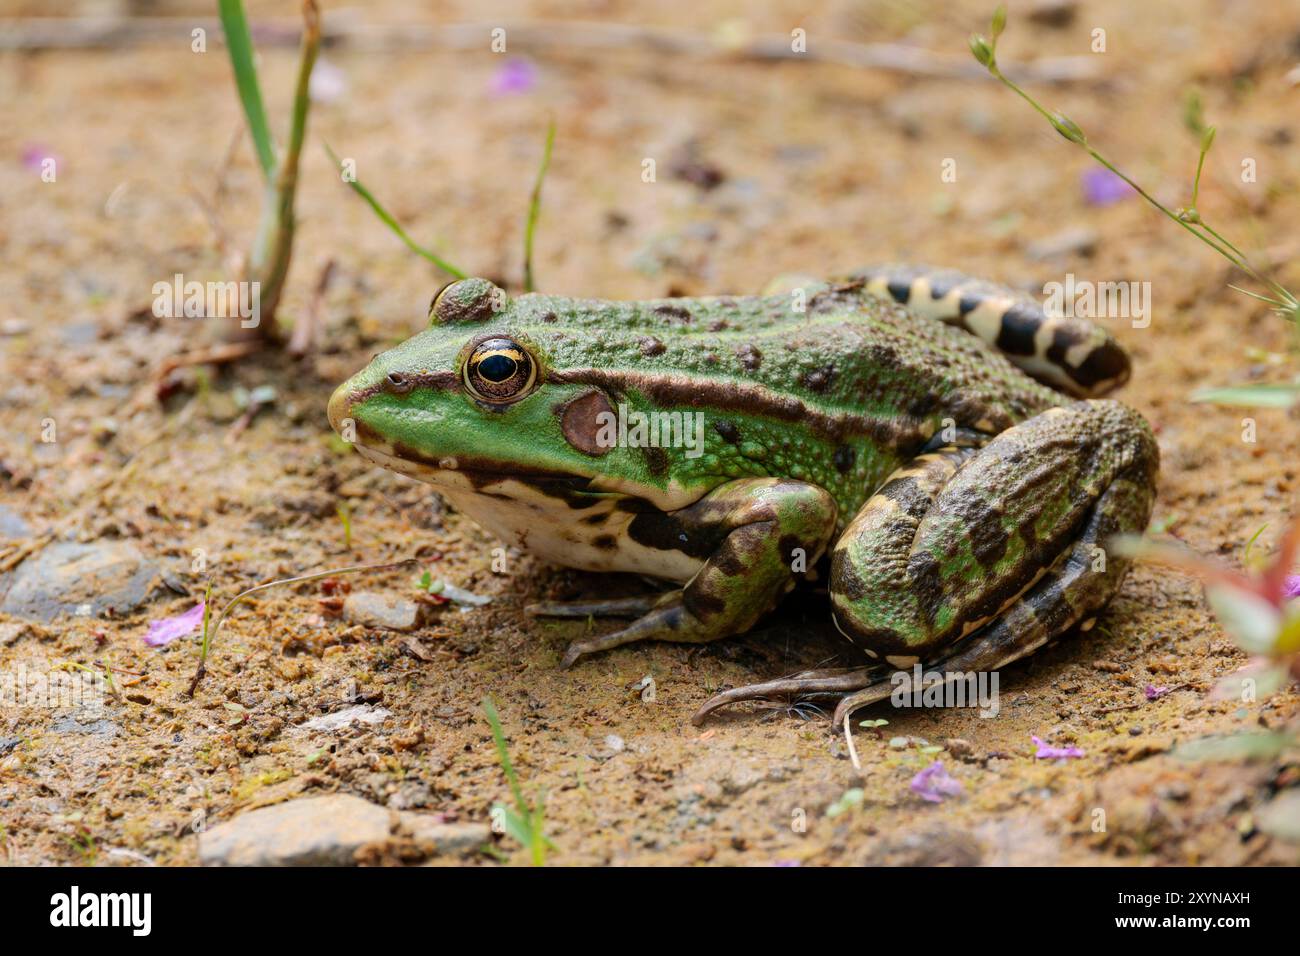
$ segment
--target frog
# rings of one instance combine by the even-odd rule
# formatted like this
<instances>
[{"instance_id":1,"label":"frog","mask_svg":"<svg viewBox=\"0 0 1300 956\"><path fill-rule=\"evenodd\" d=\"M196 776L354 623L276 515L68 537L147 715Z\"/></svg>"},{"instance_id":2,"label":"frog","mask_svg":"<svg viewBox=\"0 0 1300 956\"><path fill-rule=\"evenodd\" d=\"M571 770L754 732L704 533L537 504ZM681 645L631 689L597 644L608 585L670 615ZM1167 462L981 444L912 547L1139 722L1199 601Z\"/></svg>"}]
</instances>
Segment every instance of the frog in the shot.
<instances>
[{"instance_id":1,"label":"frog","mask_svg":"<svg viewBox=\"0 0 1300 956\"><path fill-rule=\"evenodd\" d=\"M434 295L425 329L376 357L332 393L327 418L364 458L431 486L452 506L506 544L566 568L640 575L668 585L646 595L530 604L536 617L625 618L626 624L569 643L559 666L644 640L700 644L744 634L793 592L828 592L832 624L861 652L852 666L814 669L721 691L699 705L694 722L737 701L834 700L833 723L891 693L918 665L944 676L999 670L1053 641L1089 630L1122 583L1132 561L1107 542L1146 529L1154 504L1160 455L1150 426L1139 412L1107 395L1130 378L1130 357L1107 330L1086 318L1050 313L1032 296L952 270L888 262L825 281L801 275L781 277L758 294L617 301L532 293L513 295L484 277L457 279Z\"/></svg>"}]
</instances>

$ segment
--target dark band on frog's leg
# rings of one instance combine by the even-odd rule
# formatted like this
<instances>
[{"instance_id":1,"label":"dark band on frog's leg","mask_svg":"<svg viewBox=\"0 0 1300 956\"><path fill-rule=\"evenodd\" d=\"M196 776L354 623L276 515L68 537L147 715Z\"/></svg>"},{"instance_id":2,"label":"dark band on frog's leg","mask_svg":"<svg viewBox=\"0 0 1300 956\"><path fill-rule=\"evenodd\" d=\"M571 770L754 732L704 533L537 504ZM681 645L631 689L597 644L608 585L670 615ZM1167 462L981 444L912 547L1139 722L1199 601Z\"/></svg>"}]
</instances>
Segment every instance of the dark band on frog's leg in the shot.
<instances>
[{"instance_id":1,"label":"dark band on frog's leg","mask_svg":"<svg viewBox=\"0 0 1300 956\"><path fill-rule=\"evenodd\" d=\"M644 527L640 533L666 541L712 539L719 541L697 574L682 588L662 596L651 611L619 631L572 643L565 653L561 666L569 666L582 655L645 639L701 643L744 632L777 604L802 575L801 569L812 569L824 550L835 528L837 513L833 498L818 486L787 479L739 479L722 485L693 505L673 513L644 516L665 525L657 537Z\"/></svg>"},{"instance_id":2,"label":"dark band on frog's leg","mask_svg":"<svg viewBox=\"0 0 1300 956\"><path fill-rule=\"evenodd\" d=\"M949 270L940 270L921 265L884 265L865 268L853 275L875 297L896 301L916 313L962 328L1003 352L1007 358L1031 376L1077 397L1099 397L1126 383L1130 373L1129 357L1104 329L1080 317L1048 316L1039 302L1015 290Z\"/></svg>"}]
</instances>

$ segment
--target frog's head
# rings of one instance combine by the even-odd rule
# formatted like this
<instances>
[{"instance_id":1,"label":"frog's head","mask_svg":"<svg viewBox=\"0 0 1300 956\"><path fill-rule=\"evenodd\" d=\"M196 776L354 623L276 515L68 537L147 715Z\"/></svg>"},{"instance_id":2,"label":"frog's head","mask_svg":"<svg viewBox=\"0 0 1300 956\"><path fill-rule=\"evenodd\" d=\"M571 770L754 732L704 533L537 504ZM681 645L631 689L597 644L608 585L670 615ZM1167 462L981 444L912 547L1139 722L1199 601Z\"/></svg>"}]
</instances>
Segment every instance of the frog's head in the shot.
<instances>
[{"instance_id":1,"label":"frog's head","mask_svg":"<svg viewBox=\"0 0 1300 956\"><path fill-rule=\"evenodd\" d=\"M601 365L600 350L590 334L580 334L557 319L567 301L533 294L513 299L487 279L469 278L447 285L432 301L429 328L379 356L335 391L328 405L329 423L364 456L388 468L448 490L500 496L501 487L513 480L570 501L595 491L616 492L663 501L668 482L641 450L613 446L615 408L627 398L572 372Z\"/></svg>"}]
</instances>

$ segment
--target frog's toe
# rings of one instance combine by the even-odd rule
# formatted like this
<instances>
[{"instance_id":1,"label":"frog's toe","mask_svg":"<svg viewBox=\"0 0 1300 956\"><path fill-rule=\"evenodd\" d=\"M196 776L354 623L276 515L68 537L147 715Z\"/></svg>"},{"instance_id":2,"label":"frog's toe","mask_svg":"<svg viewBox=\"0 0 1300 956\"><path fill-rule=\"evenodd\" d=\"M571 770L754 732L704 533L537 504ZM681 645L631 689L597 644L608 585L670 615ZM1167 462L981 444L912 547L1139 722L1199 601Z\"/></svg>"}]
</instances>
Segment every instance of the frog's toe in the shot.
<instances>
[{"instance_id":1,"label":"frog's toe","mask_svg":"<svg viewBox=\"0 0 1300 956\"><path fill-rule=\"evenodd\" d=\"M535 617L585 618L590 617L638 617L650 611L661 598L661 594L649 594L621 598L589 600L566 602L536 602L525 607L525 613Z\"/></svg>"},{"instance_id":2,"label":"frog's toe","mask_svg":"<svg viewBox=\"0 0 1300 956\"><path fill-rule=\"evenodd\" d=\"M710 713L724 706L745 701L785 699L793 701L824 698L840 699L846 694L870 685L881 676L881 668L874 667L810 670L784 678L735 688L715 694L698 709L691 719L693 724L700 725Z\"/></svg>"}]
</instances>

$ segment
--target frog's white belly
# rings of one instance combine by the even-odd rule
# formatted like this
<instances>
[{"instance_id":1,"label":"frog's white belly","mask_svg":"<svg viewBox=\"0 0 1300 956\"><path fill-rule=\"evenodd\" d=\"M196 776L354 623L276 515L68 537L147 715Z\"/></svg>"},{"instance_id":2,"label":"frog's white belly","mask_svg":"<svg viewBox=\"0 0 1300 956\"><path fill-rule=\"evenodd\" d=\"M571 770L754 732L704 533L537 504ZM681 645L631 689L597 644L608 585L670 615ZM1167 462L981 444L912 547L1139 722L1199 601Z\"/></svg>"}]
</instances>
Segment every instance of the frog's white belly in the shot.
<instances>
[{"instance_id":1,"label":"frog's white belly","mask_svg":"<svg viewBox=\"0 0 1300 956\"><path fill-rule=\"evenodd\" d=\"M522 482L506 479L476 489L451 487L451 483L437 482L440 493L458 510L502 540L556 564L591 571L640 573L681 583L692 578L704 562L675 550L650 548L632 539L627 528L635 515L616 509L614 500L600 500L588 508L574 509Z\"/></svg>"}]
</instances>

